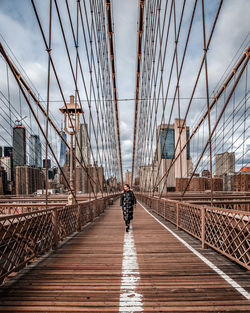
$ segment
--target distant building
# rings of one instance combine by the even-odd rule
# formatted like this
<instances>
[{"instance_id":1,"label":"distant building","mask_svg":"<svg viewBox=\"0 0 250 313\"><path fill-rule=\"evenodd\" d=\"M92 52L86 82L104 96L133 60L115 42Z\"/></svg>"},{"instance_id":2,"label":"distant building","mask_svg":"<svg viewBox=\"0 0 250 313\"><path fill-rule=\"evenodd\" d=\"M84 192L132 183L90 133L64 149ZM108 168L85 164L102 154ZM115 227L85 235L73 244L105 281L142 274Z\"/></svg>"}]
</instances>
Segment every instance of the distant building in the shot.
<instances>
[{"instance_id":1,"label":"distant building","mask_svg":"<svg viewBox=\"0 0 250 313\"><path fill-rule=\"evenodd\" d=\"M60 183L60 174L57 172L55 175L54 180L57 185L58 187Z\"/></svg>"},{"instance_id":2,"label":"distant building","mask_svg":"<svg viewBox=\"0 0 250 313\"><path fill-rule=\"evenodd\" d=\"M68 148L66 151L65 161L65 165L69 167L70 165L70 151Z\"/></svg>"},{"instance_id":3,"label":"distant building","mask_svg":"<svg viewBox=\"0 0 250 313\"><path fill-rule=\"evenodd\" d=\"M156 164L153 168L153 165L147 165L145 166L140 166L139 171L139 182L140 190L143 191L152 191L155 184L156 183L157 173L158 168ZM159 177L158 178L159 180Z\"/></svg>"},{"instance_id":4,"label":"distant building","mask_svg":"<svg viewBox=\"0 0 250 313\"><path fill-rule=\"evenodd\" d=\"M68 148L66 151L66 164L65 162L64 166L66 165L68 168L70 165L70 151ZM74 169L76 164L74 156L75 148L74 146L73 151L73 160L74 158L73 163L73 167Z\"/></svg>"},{"instance_id":5,"label":"distant building","mask_svg":"<svg viewBox=\"0 0 250 313\"><path fill-rule=\"evenodd\" d=\"M93 192L97 193L101 191L103 191L104 185L104 174L103 167L101 166L91 166L89 165L87 169L87 173L82 167L76 167L75 170L75 188L76 192L89 193ZM92 179L88 178L91 177Z\"/></svg>"},{"instance_id":6,"label":"distant building","mask_svg":"<svg viewBox=\"0 0 250 313\"><path fill-rule=\"evenodd\" d=\"M245 167L247 166L243 167L240 169L241 174L242 173L249 173L250 175L250 167Z\"/></svg>"},{"instance_id":7,"label":"distant building","mask_svg":"<svg viewBox=\"0 0 250 313\"><path fill-rule=\"evenodd\" d=\"M136 177L135 180L135 184L137 187L140 183L140 181L139 177Z\"/></svg>"},{"instance_id":8,"label":"distant building","mask_svg":"<svg viewBox=\"0 0 250 313\"><path fill-rule=\"evenodd\" d=\"M39 168L41 168L41 158L42 160L41 146L40 137L37 135L31 135L29 139L29 164L32 166Z\"/></svg>"},{"instance_id":9,"label":"distant building","mask_svg":"<svg viewBox=\"0 0 250 313\"><path fill-rule=\"evenodd\" d=\"M12 181L11 171L12 171L11 157L1 157L0 160L0 166L3 168L7 175L7 179L9 182Z\"/></svg>"},{"instance_id":10,"label":"distant building","mask_svg":"<svg viewBox=\"0 0 250 313\"><path fill-rule=\"evenodd\" d=\"M119 183L117 182L117 178L115 177L111 177L107 179L107 188L109 192L116 191L119 189Z\"/></svg>"},{"instance_id":11,"label":"distant building","mask_svg":"<svg viewBox=\"0 0 250 313\"><path fill-rule=\"evenodd\" d=\"M223 179L224 178L216 176L218 177L214 177L212 178L213 184L213 190L216 191L223 191ZM206 190L211 190L211 180L210 178L206 178Z\"/></svg>"},{"instance_id":12,"label":"distant building","mask_svg":"<svg viewBox=\"0 0 250 313\"><path fill-rule=\"evenodd\" d=\"M20 124L21 125L16 125L13 129L13 159L14 167L18 166L22 166L26 165L26 131L25 127Z\"/></svg>"},{"instance_id":13,"label":"distant building","mask_svg":"<svg viewBox=\"0 0 250 313\"><path fill-rule=\"evenodd\" d=\"M33 167L25 165L26 166L16 166L15 169L16 194L16 195L27 194L31 194L35 192L39 189L44 189L45 183L45 179L42 171L38 168Z\"/></svg>"},{"instance_id":14,"label":"distant building","mask_svg":"<svg viewBox=\"0 0 250 313\"><path fill-rule=\"evenodd\" d=\"M4 195L3 181L2 172L4 171L0 166L0 195Z\"/></svg>"},{"instance_id":15,"label":"distant building","mask_svg":"<svg viewBox=\"0 0 250 313\"><path fill-rule=\"evenodd\" d=\"M88 177L88 192L93 192L93 191L97 193L103 191L104 181L104 171L102 166L98 166L96 163L94 166L89 166L88 169L88 175L92 177L94 182L91 183L91 181Z\"/></svg>"},{"instance_id":16,"label":"distant building","mask_svg":"<svg viewBox=\"0 0 250 313\"><path fill-rule=\"evenodd\" d=\"M12 181L13 183L14 179L14 166L13 162L14 164L13 159L13 147L7 146L5 146L4 149L4 157L10 157L10 161L11 173L11 177L10 181Z\"/></svg>"},{"instance_id":17,"label":"distant building","mask_svg":"<svg viewBox=\"0 0 250 313\"><path fill-rule=\"evenodd\" d=\"M234 191L250 191L250 173L248 173L240 172L234 176Z\"/></svg>"},{"instance_id":18,"label":"distant building","mask_svg":"<svg viewBox=\"0 0 250 313\"><path fill-rule=\"evenodd\" d=\"M187 143L187 139L189 138L189 128L184 122L184 120L175 119L174 124L170 125L166 124L162 124L158 126L157 133L158 142L157 153L157 160L160 164L159 173L159 178L161 178L169 169L173 159L177 157L178 154L180 154L178 158L176 159L175 164L171 167L165 187L164 186L165 179L160 183L159 190L162 191L164 187L164 192L165 191L174 191L176 186L176 178L184 178L188 177L193 170L192 160L190 154L190 142ZM187 146L184 148L185 144ZM182 148L184 150L181 152ZM180 140L178 140L180 136Z\"/></svg>"},{"instance_id":19,"label":"distant building","mask_svg":"<svg viewBox=\"0 0 250 313\"><path fill-rule=\"evenodd\" d=\"M127 170L125 174L125 183L131 185L131 172Z\"/></svg>"},{"instance_id":20,"label":"distant building","mask_svg":"<svg viewBox=\"0 0 250 313\"><path fill-rule=\"evenodd\" d=\"M200 192L204 192L206 190L211 190L211 179L207 177L193 177L190 182L188 186L188 187L187 186L189 180L189 178L176 178L176 191L179 192L183 192L187 187L186 191ZM223 182L222 178L218 177L212 178L214 191L222 191L223 189Z\"/></svg>"},{"instance_id":21,"label":"distant building","mask_svg":"<svg viewBox=\"0 0 250 313\"><path fill-rule=\"evenodd\" d=\"M51 167L51 160L49 159L47 159L47 168L50 169ZM46 159L43 159L43 168L46 168Z\"/></svg>"},{"instance_id":22,"label":"distant building","mask_svg":"<svg viewBox=\"0 0 250 313\"><path fill-rule=\"evenodd\" d=\"M222 176L223 182L223 191L234 191L234 181L235 175L233 174L225 174Z\"/></svg>"},{"instance_id":23,"label":"distant building","mask_svg":"<svg viewBox=\"0 0 250 313\"><path fill-rule=\"evenodd\" d=\"M242 167L240 171L240 172L235 175L234 176L234 191L250 191L250 167Z\"/></svg>"},{"instance_id":24,"label":"distant building","mask_svg":"<svg viewBox=\"0 0 250 313\"><path fill-rule=\"evenodd\" d=\"M2 166L1 168L0 166L0 195L3 195L9 193L8 189L7 174Z\"/></svg>"},{"instance_id":25,"label":"distant building","mask_svg":"<svg viewBox=\"0 0 250 313\"><path fill-rule=\"evenodd\" d=\"M4 156L8 157L12 157L13 155L13 147L5 146L4 149Z\"/></svg>"},{"instance_id":26,"label":"distant building","mask_svg":"<svg viewBox=\"0 0 250 313\"><path fill-rule=\"evenodd\" d=\"M88 165L87 169L86 170L83 168L78 166L73 169L74 184L74 188L77 193L90 193L94 192L97 193L104 190L104 171L102 166L96 166ZM62 168L64 175L63 177L62 173L60 176L60 184L64 186L64 188L68 189L69 187L64 177L64 176L65 176L69 183L70 172L69 174L69 167L66 165ZM88 178L91 177L92 179Z\"/></svg>"},{"instance_id":27,"label":"distant building","mask_svg":"<svg viewBox=\"0 0 250 313\"><path fill-rule=\"evenodd\" d=\"M210 177L210 171L208 170L203 170L201 174L202 177Z\"/></svg>"},{"instance_id":28,"label":"distant building","mask_svg":"<svg viewBox=\"0 0 250 313\"><path fill-rule=\"evenodd\" d=\"M60 155L59 162L61 167L63 167L65 165L66 161L66 153L67 147L65 143L64 143L62 139L61 142L60 151ZM65 141L67 140L67 136L65 131L61 131L61 134Z\"/></svg>"},{"instance_id":29,"label":"distant building","mask_svg":"<svg viewBox=\"0 0 250 313\"><path fill-rule=\"evenodd\" d=\"M76 158L81 161L80 162L76 161L76 166L81 166L81 164L85 165L87 166L90 162L90 152L88 140L88 124L80 124L79 131L76 135L76 142L75 144Z\"/></svg>"},{"instance_id":30,"label":"distant building","mask_svg":"<svg viewBox=\"0 0 250 313\"><path fill-rule=\"evenodd\" d=\"M77 193L81 192L84 193L88 193L88 179L86 171L82 168L80 167L76 167L75 170L75 180L76 186L75 188Z\"/></svg>"},{"instance_id":31,"label":"distant building","mask_svg":"<svg viewBox=\"0 0 250 313\"><path fill-rule=\"evenodd\" d=\"M230 152L224 152L226 153L216 154L215 157L215 175L217 176L221 176L227 174L234 174L235 172L235 154L234 152L228 153Z\"/></svg>"}]
</instances>

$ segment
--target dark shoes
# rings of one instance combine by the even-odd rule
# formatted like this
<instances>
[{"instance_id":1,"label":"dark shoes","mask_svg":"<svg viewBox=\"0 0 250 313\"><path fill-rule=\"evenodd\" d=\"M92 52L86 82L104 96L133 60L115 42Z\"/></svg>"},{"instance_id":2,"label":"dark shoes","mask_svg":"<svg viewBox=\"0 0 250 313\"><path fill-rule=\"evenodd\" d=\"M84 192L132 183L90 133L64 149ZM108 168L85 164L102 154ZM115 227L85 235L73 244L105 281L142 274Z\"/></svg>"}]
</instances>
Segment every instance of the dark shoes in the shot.
<instances>
[{"instance_id":1,"label":"dark shoes","mask_svg":"<svg viewBox=\"0 0 250 313\"><path fill-rule=\"evenodd\" d=\"M129 225L127 225L126 230L127 233L129 230Z\"/></svg>"}]
</instances>

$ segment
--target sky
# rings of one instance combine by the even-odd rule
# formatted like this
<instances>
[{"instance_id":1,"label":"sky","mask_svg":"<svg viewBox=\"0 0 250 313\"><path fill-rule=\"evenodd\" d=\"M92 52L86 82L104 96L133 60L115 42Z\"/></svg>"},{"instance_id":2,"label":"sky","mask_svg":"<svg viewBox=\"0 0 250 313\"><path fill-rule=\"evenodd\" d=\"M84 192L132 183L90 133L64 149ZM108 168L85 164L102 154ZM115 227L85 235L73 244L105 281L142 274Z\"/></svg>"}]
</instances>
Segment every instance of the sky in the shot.
<instances>
[{"instance_id":1,"label":"sky","mask_svg":"<svg viewBox=\"0 0 250 313\"><path fill-rule=\"evenodd\" d=\"M134 111L134 100L124 101L124 99L134 99L135 95L137 53L138 5L139 1L131 0L113 0L112 4L115 47L115 60L117 75L119 117L120 123L122 157L123 161L123 170L131 170L133 139ZM0 0L0 40L4 42L4 46L8 45L16 58L26 73L33 85L39 93L42 99L46 99L47 68L47 54L45 50L40 31L32 7L30 0ZM250 1L246 0L224 0L219 20L216 27L210 50L209 72L210 90L216 90L217 84L235 55L239 56L249 42L249 23ZM54 22L52 35L53 49L52 54L56 56L55 61L62 83L64 94L68 96L72 93L72 81L69 67L65 65L66 53L63 45L58 23ZM199 62L200 58L199 34L201 25L200 21L197 17L192 34L192 47L189 51L186 63L186 71L182 78L183 94L189 96L193 78L190 74L190 69ZM219 0L206 1L206 10L207 32L209 31ZM48 31L48 1L35 1L44 27ZM16 89L14 80L10 78L10 86L13 104L19 113L25 114L25 103L23 98L21 110L17 91L11 91ZM2 61L0 67L3 74L0 79L0 90L3 96L8 96L6 81L6 67ZM61 123L59 112L60 103L50 105L59 128ZM59 92L54 79L52 78L51 99L59 100ZM66 18L66 11L62 4L62 15L67 35L70 39L69 22ZM194 122L200 114L200 103L197 103L197 110L193 109L192 118ZM183 21L187 22L194 0L188 0L187 5L187 19ZM5 125L3 119L9 118L0 112L1 125ZM6 130L1 128L0 135L6 136ZM86 61L83 65L84 71L88 72ZM72 37L69 41L70 47L74 47ZM69 0L70 6L74 7L75 1ZM204 95L204 88L200 88L199 92ZM88 111L86 106L86 118L88 118ZM58 150L59 145L55 142ZM32 129L37 127L31 125Z\"/></svg>"}]
</instances>

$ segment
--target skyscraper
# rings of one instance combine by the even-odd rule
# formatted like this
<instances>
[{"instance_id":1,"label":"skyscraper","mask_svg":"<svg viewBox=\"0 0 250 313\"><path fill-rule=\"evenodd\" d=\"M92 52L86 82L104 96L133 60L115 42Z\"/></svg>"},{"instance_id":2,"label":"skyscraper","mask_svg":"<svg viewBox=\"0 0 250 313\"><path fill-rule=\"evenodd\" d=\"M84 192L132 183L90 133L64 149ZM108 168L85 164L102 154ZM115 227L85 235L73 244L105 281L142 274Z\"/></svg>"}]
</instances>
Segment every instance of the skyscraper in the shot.
<instances>
[{"instance_id":1,"label":"skyscraper","mask_svg":"<svg viewBox=\"0 0 250 313\"><path fill-rule=\"evenodd\" d=\"M125 183L130 185L131 183L131 173L128 169L125 174Z\"/></svg>"},{"instance_id":2,"label":"skyscraper","mask_svg":"<svg viewBox=\"0 0 250 313\"><path fill-rule=\"evenodd\" d=\"M176 178L186 178L192 170L192 161L190 155L190 143L188 142L187 146L184 148L186 144L189 137L189 128L184 122L184 120L179 119L175 119L174 124L169 125L167 124L161 124L158 128L157 133L159 137L157 153L157 160L161 163L159 171L159 177L162 177L169 169L168 179L165 185L167 191L174 191L176 184ZM178 158L175 161L174 166L169 170L171 163L173 159L177 157L178 154L180 154ZM162 189L164 184L164 180L159 188ZM182 148L184 150L181 152Z\"/></svg>"},{"instance_id":3,"label":"skyscraper","mask_svg":"<svg viewBox=\"0 0 250 313\"><path fill-rule=\"evenodd\" d=\"M80 128L79 131L76 136L77 139L76 144L76 156L80 161L82 163L88 165L90 162L90 152L89 147L87 133L88 135L88 125L86 124L80 124ZM79 162L77 160L76 162L76 166L80 166ZM77 143L78 140L78 144Z\"/></svg>"},{"instance_id":4,"label":"skyscraper","mask_svg":"<svg viewBox=\"0 0 250 313\"><path fill-rule=\"evenodd\" d=\"M13 157L13 147L5 146L4 149L4 156L7 157Z\"/></svg>"},{"instance_id":5,"label":"skyscraper","mask_svg":"<svg viewBox=\"0 0 250 313\"><path fill-rule=\"evenodd\" d=\"M50 169L51 167L51 160L49 159L47 159L47 168ZM46 168L46 159L43 159L43 163L41 164L43 164L43 168Z\"/></svg>"},{"instance_id":6,"label":"skyscraper","mask_svg":"<svg viewBox=\"0 0 250 313\"><path fill-rule=\"evenodd\" d=\"M21 166L26 165L26 131L25 127L20 124L16 125L15 125L13 129L13 159L14 167L17 166Z\"/></svg>"},{"instance_id":7,"label":"skyscraper","mask_svg":"<svg viewBox=\"0 0 250 313\"><path fill-rule=\"evenodd\" d=\"M180 151L186 143L186 142L189 137L189 127L186 127L183 120L181 120L175 119L175 121L173 125L168 125L162 124L158 129L158 130L160 137L160 158L163 159L173 159L175 156L175 154L178 155ZM188 160L190 159L190 142L188 142L187 146L183 151L182 153L184 158ZM185 129L183 131L182 129L181 137L177 147L177 144L181 128ZM175 147L176 145L176 153L174 153Z\"/></svg>"},{"instance_id":8,"label":"skyscraper","mask_svg":"<svg viewBox=\"0 0 250 313\"><path fill-rule=\"evenodd\" d=\"M61 140L60 153L60 157L59 162L61 167L63 167L65 165L66 161L66 151L67 147L65 143ZM61 134L65 141L67 140L67 136L65 132L66 131L61 131Z\"/></svg>"},{"instance_id":9,"label":"skyscraper","mask_svg":"<svg viewBox=\"0 0 250 313\"><path fill-rule=\"evenodd\" d=\"M14 179L14 173L13 158L13 147L7 146L5 146L4 149L4 157L10 157L11 174L11 181L15 180Z\"/></svg>"},{"instance_id":10,"label":"skyscraper","mask_svg":"<svg viewBox=\"0 0 250 313\"><path fill-rule=\"evenodd\" d=\"M45 185L45 178L43 172L38 168L31 166L26 165L24 166L16 166L15 169L16 195L25 194L31 194L35 192L39 189L44 189Z\"/></svg>"},{"instance_id":11,"label":"skyscraper","mask_svg":"<svg viewBox=\"0 0 250 313\"><path fill-rule=\"evenodd\" d=\"M42 157L41 152L41 144L40 139L38 135L31 135L29 139L29 163L30 165L38 168L41 167L41 161Z\"/></svg>"},{"instance_id":12,"label":"skyscraper","mask_svg":"<svg viewBox=\"0 0 250 313\"><path fill-rule=\"evenodd\" d=\"M230 152L223 152L225 153L217 154L215 156L215 175L219 176L223 175L234 174L235 172L235 154L234 152L228 153Z\"/></svg>"},{"instance_id":13,"label":"skyscraper","mask_svg":"<svg viewBox=\"0 0 250 313\"><path fill-rule=\"evenodd\" d=\"M188 142L187 146L184 148L189 137L189 127L187 127L184 121L184 120L179 119L175 119L174 123L175 139L175 146L176 154L175 158L179 154L180 154L175 163L175 177L177 178L188 177L188 161L190 158L190 143ZM182 148L184 150L181 152Z\"/></svg>"},{"instance_id":14,"label":"skyscraper","mask_svg":"<svg viewBox=\"0 0 250 313\"><path fill-rule=\"evenodd\" d=\"M5 171L7 175L7 179L9 182L12 181L12 170L11 157L1 157L0 160L0 167L2 167Z\"/></svg>"}]
</instances>

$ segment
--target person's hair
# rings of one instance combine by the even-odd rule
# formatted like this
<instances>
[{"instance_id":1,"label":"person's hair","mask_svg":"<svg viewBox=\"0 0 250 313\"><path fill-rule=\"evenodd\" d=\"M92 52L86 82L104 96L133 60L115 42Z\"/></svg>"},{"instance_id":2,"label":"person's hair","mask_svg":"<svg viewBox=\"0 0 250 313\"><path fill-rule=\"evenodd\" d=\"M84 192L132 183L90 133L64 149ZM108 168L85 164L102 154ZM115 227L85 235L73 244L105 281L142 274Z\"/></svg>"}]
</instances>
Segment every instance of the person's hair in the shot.
<instances>
[{"instance_id":1,"label":"person's hair","mask_svg":"<svg viewBox=\"0 0 250 313\"><path fill-rule=\"evenodd\" d=\"M127 186L130 190L130 188L129 184L125 184L124 186Z\"/></svg>"}]
</instances>

